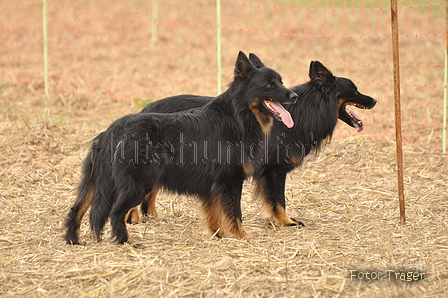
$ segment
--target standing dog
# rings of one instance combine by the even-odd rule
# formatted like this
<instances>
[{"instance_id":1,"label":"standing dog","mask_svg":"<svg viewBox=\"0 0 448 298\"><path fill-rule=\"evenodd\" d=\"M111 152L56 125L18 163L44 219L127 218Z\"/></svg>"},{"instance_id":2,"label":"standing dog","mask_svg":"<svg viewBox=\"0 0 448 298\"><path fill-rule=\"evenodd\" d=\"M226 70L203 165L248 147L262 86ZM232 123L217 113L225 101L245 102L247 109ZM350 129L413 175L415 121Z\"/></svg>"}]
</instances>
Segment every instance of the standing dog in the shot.
<instances>
[{"instance_id":1,"label":"standing dog","mask_svg":"<svg viewBox=\"0 0 448 298\"><path fill-rule=\"evenodd\" d=\"M331 138L336 126L338 119L361 132L365 126L360 117L347 108L351 106L362 109L372 109L376 104L376 100L359 92L354 83L349 79L335 76L324 65L317 61L312 61L309 70L310 82L290 88L300 96L297 104L286 107L291 114L295 124L292 129L288 129L282 124L274 123L268 142L263 145L268 152L267 162L254 173L254 179L256 187L255 195L259 197L278 226L286 226L303 225L303 223L290 217L286 212L285 195L285 187L286 175L291 171L301 165L304 158L313 150L317 151L321 148L324 141ZM166 113L198 108L208 103L213 98L193 95L180 95L159 100L146 106L140 113L158 112ZM155 205L156 192L151 192L146 197L141 206L142 213L157 216ZM263 67L262 61L256 56L250 53L249 58L257 67ZM132 216L137 216L138 212L132 212ZM138 217L134 217L131 221L138 221Z\"/></svg>"},{"instance_id":2,"label":"standing dog","mask_svg":"<svg viewBox=\"0 0 448 298\"><path fill-rule=\"evenodd\" d=\"M156 193L160 187L176 193L197 196L203 207L207 224L211 233L221 237L231 232L238 238L249 237L242 225L242 215L240 202L243 181L257 171L259 164L254 162L261 158L263 150L257 145L272 128L275 118L291 128L294 124L290 115L280 103L286 104L295 103L298 98L297 94L283 86L280 75L270 68L256 66L240 51L235 65L234 78L227 91L210 101L202 107L190 112L168 114L142 113L126 116L112 123L110 127L92 141L91 155L83 162L82 176L77 198L67 217L65 241L70 244L79 244L79 231L81 219L91 205L91 225L98 241L105 223L110 215L113 235L118 243L132 242L128 234L125 222L126 216L131 209L139 205L148 193ZM112 173L108 159L112 157Z\"/></svg>"}]
</instances>

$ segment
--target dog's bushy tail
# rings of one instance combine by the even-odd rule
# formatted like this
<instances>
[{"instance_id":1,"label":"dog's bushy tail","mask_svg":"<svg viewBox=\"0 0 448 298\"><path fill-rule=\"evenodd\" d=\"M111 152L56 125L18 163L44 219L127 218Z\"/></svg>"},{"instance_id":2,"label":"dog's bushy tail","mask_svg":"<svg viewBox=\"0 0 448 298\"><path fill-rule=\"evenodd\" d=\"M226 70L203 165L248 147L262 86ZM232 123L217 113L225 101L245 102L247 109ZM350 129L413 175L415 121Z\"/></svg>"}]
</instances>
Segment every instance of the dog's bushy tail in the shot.
<instances>
[{"instance_id":1,"label":"dog's bushy tail","mask_svg":"<svg viewBox=\"0 0 448 298\"><path fill-rule=\"evenodd\" d=\"M95 189L91 203L90 218L90 227L97 241L101 241L101 237L103 229L109 217L110 212L115 201L115 190L114 183L112 179L112 167L111 163L113 158L113 153L115 148L115 144L113 138L113 133L106 131L94 139L93 143L98 148L92 150L91 158L93 165L93 170L91 174L91 179L95 185Z\"/></svg>"},{"instance_id":2,"label":"dog's bushy tail","mask_svg":"<svg viewBox=\"0 0 448 298\"><path fill-rule=\"evenodd\" d=\"M102 231L107 220L115 199L114 190L114 184L112 180L112 167L110 163L112 159L112 151L108 142L110 136L107 131L102 133L93 139L90 151L84 160L82 166L81 180L78 186L78 192L76 200L69 213L65 224L66 230L65 240L69 244L81 244L79 238L79 232L82 218L90 207L90 227L95 238L101 242Z\"/></svg>"}]
</instances>

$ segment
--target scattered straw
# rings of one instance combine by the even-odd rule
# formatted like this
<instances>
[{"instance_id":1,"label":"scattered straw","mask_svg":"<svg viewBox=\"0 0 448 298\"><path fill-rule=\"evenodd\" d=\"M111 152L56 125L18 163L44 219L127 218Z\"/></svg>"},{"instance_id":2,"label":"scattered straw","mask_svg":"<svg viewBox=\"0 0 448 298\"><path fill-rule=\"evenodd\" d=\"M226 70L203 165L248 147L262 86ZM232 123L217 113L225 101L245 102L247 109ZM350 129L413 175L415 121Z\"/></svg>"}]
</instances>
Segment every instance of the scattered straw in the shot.
<instances>
[{"instance_id":1,"label":"scattered straw","mask_svg":"<svg viewBox=\"0 0 448 298\"><path fill-rule=\"evenodd\" d=\"M358 149L363 158L355 165L345 163L341 160L328 165L325 161L332 157L332 152L327 150L288 176L286 187L288 214L306 223L306 228L276 227L264 215L258 202L252 201L253 185L245 183L242 203L244 226L253 239L211 238L201 226L200 209L193 199L161 193L158 198L159 219L148 218L146 223L127 226L133 239L145 245L145 249L136 249L130 245L116 245L110 239L110 225L106 225L104 241L98 244L91 238L87 220L81 225L81 238L87 242L87 246L67 246L62 239L64 219L75 197L74 190L79 180L80 156L87 148L89 139L111 122L103 116L118 117L127 109L132 112L131 108L122 103L117 107L107 102L89 102L89 109L63 123L57 123L54 118L79 114L78 107L61 107L49 101L44 106L22 107L0 118L2 145L0 156L1 171L0 224L0 296L9 297L17 296L130 297L152 296L161 297L292 297L296 296L347 297L361 296L380 297L387 295L413 297L440 297L448 295L446 258L448 251L447 191L448 157L430 154L415 149L405 148L405 172L407 211L407 225L401 226L399 222L394 161L394 146L388 141L376 141L365 137ZM427 278L417 283L390 282L385 280L364 283L350 280L349 270L383 270L400 269L425 271ZM9 94L17 93L24 102L36 100L37 95L21 84L7 87ZM31 116L48 113L46 119ZM347 142L336 138L333 142ZM82 122L83 132L78 129Z\"/></svg>"}]
</instances>

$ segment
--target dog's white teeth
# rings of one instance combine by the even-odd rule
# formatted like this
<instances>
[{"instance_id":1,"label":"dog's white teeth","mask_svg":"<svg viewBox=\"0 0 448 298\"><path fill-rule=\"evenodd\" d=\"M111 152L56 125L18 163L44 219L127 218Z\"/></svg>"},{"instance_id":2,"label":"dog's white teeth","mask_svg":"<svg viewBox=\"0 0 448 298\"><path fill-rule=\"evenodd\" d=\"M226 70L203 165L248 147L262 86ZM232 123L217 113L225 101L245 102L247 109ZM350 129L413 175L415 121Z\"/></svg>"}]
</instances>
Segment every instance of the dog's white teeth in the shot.
<instances>
[{"instance_id":1,"label":"dog's white teeth","mask_svg":"<svg viewBox=\"0 0 448 298\"><path fill-rule=\"evenodd\" d=\"M348 103L349 106L354 106L360 109L367 109L367 108L359 104L353 103Z\"/></svg>"},{"instance_id":2,"label":"dog's white teeth","mask_svg":"<svg viewBox=\"0 0 448 298\"><path fill-rule=\"evenodd\" d=\"M268 107L271 112L277 112L275 110L267 100L265 100L265 103L267 107Z\"/></svg>"}]
</instances>

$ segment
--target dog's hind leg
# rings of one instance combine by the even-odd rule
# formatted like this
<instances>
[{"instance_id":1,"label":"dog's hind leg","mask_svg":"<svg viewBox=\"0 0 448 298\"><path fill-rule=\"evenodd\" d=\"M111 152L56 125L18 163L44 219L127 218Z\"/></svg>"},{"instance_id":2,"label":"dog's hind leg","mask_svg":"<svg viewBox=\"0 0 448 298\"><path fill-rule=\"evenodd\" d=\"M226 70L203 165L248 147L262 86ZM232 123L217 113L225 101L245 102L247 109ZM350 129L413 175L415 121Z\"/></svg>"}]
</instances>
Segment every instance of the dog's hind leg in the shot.
<instances>
[{"instance_id":1,"label":"dog's hind leg","mask_svg":"<svg viewBox=\"0 0 448 298\"><path fill-rule=\"evenodd\" d=\"M158 218L158 214L156 208L156 199L159 189L159 188L154 186L152 191L147 194L146 195L143 200L140 206L141 208L141 212L143 217L150 216L156 218ZM126 215L128 225L129 224L138 223L142 221L140 218L138 211L138 207L134 207L129 211L128 215Z\"/></svg>"},{"instance_id":2,"label":"dog's hind leg","mask_svg":"<svg viewBox=\"0 0 448 298\"><path fill-rule=\"evenodd\" d=\"M112 233L116 240L119 244L130 243L134 244L130 237L126 228L126 216L131 208L135 207L140 204L143 199L145 195L145 191L141 188L128 188L123 190L120 188L117 200L110 214L111 223L112 229Z\"/></svg>"},{"instance_id":3,"label":"dog's hind leg","mask_svg":"<svg viewBox=\"0 0 448 298\"><path fill-rule=\"evenodd\" d=\"M255 196L260 199L277 226L306 226L301 222L291 217L286 213L285 190L285 185L287 172L283 170L277 170L271 167L266 167L261 175L257 175L253 178L256 184Z\"/></svg>"},{"instance_id":4,"label":"dog's hind leg","mask_svg":"<svg viewBox=\"0 0 448 298\"><path fill-rule=\"evenodd\" d=\"M155 184L156 180L156 176L154 172L149 170L149 166L142 166L135 168L131 167L127 169L125 167L117 170L121 172L114 172L114 178L116 187L117 199L110 214L112 229L112 233L118 243L130 243L134 244L130 237L126 228L126 216L131 209L141 204L146 194L150 192Z\"/></svg>"},{"instance_id":5,"label":"dog's hind leg","mask_svg":"<svg viewBox=\"0 0 448 298\"><path fill-rule=\"evenodd\" d=\"M138 210L138 206L137 206L130 209L126 216L127 220L125 221L129 224L133 224L140 223L141 221Z\"/></svg>"},{"instance_id":6,"label":"dog's hind leg","mask_svg":"<svg viewBox=\"0 0 448 298\"><path fill-rule=\"evenodd\" d=\"M158 215L156 208L156 199L159 191L159 187L154 186L156 187L153 187L152 191L146 195L141 205L141 211L143 216L147 216L148 215L153 217L157 219Z\"/></svg>"}]
</instances>

